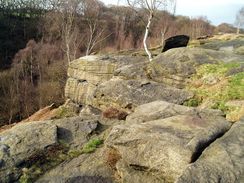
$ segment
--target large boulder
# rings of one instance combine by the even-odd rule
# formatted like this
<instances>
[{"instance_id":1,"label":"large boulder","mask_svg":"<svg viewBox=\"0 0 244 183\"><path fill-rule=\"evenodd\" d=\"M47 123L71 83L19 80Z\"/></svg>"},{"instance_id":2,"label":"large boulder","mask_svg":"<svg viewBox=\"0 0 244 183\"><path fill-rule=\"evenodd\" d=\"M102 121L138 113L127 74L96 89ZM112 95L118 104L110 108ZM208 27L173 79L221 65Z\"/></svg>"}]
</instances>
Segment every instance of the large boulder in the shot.
<instances>
[{"instance_id":1,"label":"large boulder","mask_svg":"<svg viewBox=\"0 0 244 183\"><path fill-rule=\"evenodd\" d=\"M188 167L183 173L177 181L177 183L186 183L184 182L193 183L199 183L197 182L206 183L216 182L223 183L228 183L226 182L237 183L244 182L244 151L243 147L244 137L244 120L236 122L228 132L221 138L217 140L206 149L198 160L194 163L188 166Z\"/></svg>"},{"instance_id":2,"label":"large boulder","mask_svg":"<svg viewBox=\"0 0 244 183\"><path fill-rule=\"evenodd\" d=\"M110 80L115 74L119 77L131 78L138 77L138 72L134 73L126 71L124 75L122 71L116 69L121 68L128 66L129 68L133 67L133 70L136 71L135 67L132 66L141 63L145 63L146 57L118 56L86 56L71 62L68 71L68 79L66 83L65 92L65 96L69 99L75 104L76 104L77 108L82 107L92 102L93 98L93 93L97 86L104 82Z\"/></svg>"},{"instance_id":3,"label":"large boulder","mask_svg":"<svg viewBox=\"0 0 244 183\"><path fill-rule=\"evenodd\" d=\"M45 122L33 122L31 123L27 123L19 124L10 129L0 133L0 182L11 182L15 180L20 176L22 172L19 168L26 163L30 158L43 151L48 147L57 144L57 126L51 123Z\"/></svg>"},{"instance_id":4,"label":"large boulder","mask_svg":"<svg viewBox=\"0 0 244 183\"><path fill-rule=\"evenodd\" d=\"M191 163L195 162L199 157L204 149L215 140L229 130L231 126L220 113L216 112L205 111L199 112L192 110L187 107L184 110L182 106L172 106L164 102L160 104L166 106L163 106L153 114L147 113L152 119L151 121L149 116L145 121L139 115L129 116L125 124L113 127L105 143L110 148L116 149L121 156L121 160L118 161L116 165L118 173L119 173L123 182L136 182L140 183L147 182L151 179L151 182L174 182L182 174L184 169ZM156 105L155 102L143 106L140 110L142 111L142 108L146 108L144 116L147 115L146 111L150 111L150 107L151 105L154 109ZM171 115L167 115L169 110L165 108L171 108ZM138 122L136 122L136 116L138 116Z\"/></svg>"},{"instance_id":5,"label":"large boulder","mask_svg":"<svg viewBox=\"0 0 244 183\"><path fill-rule=\"evenodd\" d=\"M69 77L66 83L65 92L65 96L73 101L73 102L78 103L85 103L88 99L89 101L89 95L100 82L106 81L112 78L116 65L111 62L102 59L102 58L95 56L91 56L87 57L83 57L80 59L71 62L71 63L68 69L68 77Z\"/></svg>"},{"instance_id":6,"label":"large boulder","mask_svg":"<svg viewBox=\"0 0 244 183\"><path fill-rule=\"evenodd\" d=\"M168 51L155 57L152 62L148 65L147 69L148 73L148 77L157 82L163 83L179 88L184 88L189 82L190 77L195 74L198 67L203 64L216 64L221 61L225 62L238 61L244 60L233 54L227 53L223 51L218 51L199 48L176 48Z\"/></svg>"},{"instance_id":7,"label":"large boulder","mask_svg":"<svg viewBox=\"0 0 244 183\"><path fill-rule=\"evenodd\" d=\"M67 144L72 148L77 148L81 147L84 143L86 143L90 136L100 127L100 123L99 122L95 117L91 116L86 116L81 117L78 117L66 118L52 121L52 124L55 124L57 127L57 134L58 140L63 142Z\"/></svg>"},{"instance_id":8,"label":"large boulder","mask_svg":"<svg viewBox=\"0 0 244 183\"><path fill-rule=\"evenodd\" d=\"M112 183L114 178L113 177L113 172L111 168L105 163L104 158L104 150L102 149L98 149L95 153L89 154L84 154L68 162L65 162L56 167L45 174L39 179L35 182L40 183L65 183L69 182L71 183L75 182L86 183L92 183L96 182L103 183Z\"/></svg>"},{"instance_id":9,"label":"large boulder","mask_svg":"<svg viewBox=\"0 0 244 183\"><path fill-rule=\"evenodd\" d=\"M224 116L223 112L222 112L218 110L204 109L204 110L199 108L189 107L184 106L171 103L164 101L155 101L153 102L141 105L135 108L135 111L126 118L126 123L136 124L137 123L142 123L155 120L167 118L178 115L198 115L203 116L207 119L208 117L217 116Z\"/></svg>"},{"instance_id":10,"label":"large boulder","mask_svg":"<svg viewBox=\"0 0 244 183\"><path fill-rule=\"evenodd\" d=\"M22 173L22 168L27 168L34 163L38 159L43 158L43 154L48 154L49 150L54 151L56 147L60 146L60 142L64 143L71 149L79 148L86 143L91 135L97 130L99 126L99 122L92 117L74 117L72 118L66 118L58 120L31 122L26 123L22 122L10 129L0 133L0 182L12 182L18 180ZM52 156L47 158L53 158Z\"/></svg>"},{"instance_id":11,"label":"large boulder","mask_svg":"<svg viewBox=\"0 0 244 183\"><path fill-rule=\"evenodd\" d=\"M117 108L124 109L129 111L134 110L134 108L140 105L158 100L162 100L167 101L172 103L181 104L185 101L193 97L193 95L187 91L178 89L159 83L151 81L145 80L124 80L115 78L103 83L97 87L94 93L94 100L89 104L98 108L105 109L111 106Z\"/></svg>"},{"instance_id":12,"label":"large boulder","mask_svg":"<svg viewBox=\"0 0 244 183\"><path fill-rule=\"evenodd\" d=\"M68 99L77 106L78 110L81 110L83 115L87 108L95 108L103 110L112 106L115 107L125 109L132 112L136 106L156 100L163 100L174 103L180 104L192 97L192 94L183 90L176 89L157 82L150 81L150 77L148 74L148 66L149 62L144 57L134 56L112 56L108 57L102 56L91 56L87 57L83 57L72 62L67 73L69 77L66 84L65 94Z\"/></svg>"}]
</instances>

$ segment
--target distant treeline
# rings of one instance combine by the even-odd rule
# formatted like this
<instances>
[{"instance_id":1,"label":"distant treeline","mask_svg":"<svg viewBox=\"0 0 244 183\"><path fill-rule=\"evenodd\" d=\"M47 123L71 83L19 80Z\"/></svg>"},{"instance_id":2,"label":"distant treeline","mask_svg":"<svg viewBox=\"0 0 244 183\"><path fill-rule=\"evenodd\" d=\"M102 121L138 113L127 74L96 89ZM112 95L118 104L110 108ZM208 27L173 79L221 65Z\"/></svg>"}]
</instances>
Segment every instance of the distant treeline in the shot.
<instances>
[{"instance_id":1,"label":"distant treeline","mask_svg":"<svg viewBox=\"0 0 244 183\"><path fill-rule=\"evenodd\" d=\"M66 68L70 61L83 55L88 55L94 52L102 52L141 48L147 17L145 17L145 10L141 9L135 11L128 7L124 6L112 6L108 7L98 0L4 0L0 2L0 110L0 126L4 124L20 120L27 117L39 109L52 103L59 105L64 102L63 89L65 84L66 74ZM222 28L212 26L206 17L191 18L183 16L176 16L164 11L157 11L149 37L149 42L150 46L160 45L164 39L177 34L188 34L192 39L206 35L211 35L216 32L235 32L234 28L226 24L222 24Z\"/></svg>"}]
</instances>

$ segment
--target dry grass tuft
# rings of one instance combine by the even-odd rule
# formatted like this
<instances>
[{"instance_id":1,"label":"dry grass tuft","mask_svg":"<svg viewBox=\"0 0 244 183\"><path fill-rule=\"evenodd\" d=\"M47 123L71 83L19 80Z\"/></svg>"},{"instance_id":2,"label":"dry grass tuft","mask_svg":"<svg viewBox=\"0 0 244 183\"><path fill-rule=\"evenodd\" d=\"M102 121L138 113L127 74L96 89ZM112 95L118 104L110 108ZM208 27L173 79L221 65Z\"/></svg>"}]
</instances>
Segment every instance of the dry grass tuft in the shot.
<instances>
[{"instance_id":1,"label":"dry grass tuft","mask_svg":"<svg viewBox=\"0 0 244 183\"><path fill-rule=\"evenodd\" d=\"M102 116L105 118L112 119L125 120L128 114L129 113L124 112L126 111L121 111L115 108L111 108L113 107L106 109L108 110L103 111Z\"/></svg>"}]
</instances>

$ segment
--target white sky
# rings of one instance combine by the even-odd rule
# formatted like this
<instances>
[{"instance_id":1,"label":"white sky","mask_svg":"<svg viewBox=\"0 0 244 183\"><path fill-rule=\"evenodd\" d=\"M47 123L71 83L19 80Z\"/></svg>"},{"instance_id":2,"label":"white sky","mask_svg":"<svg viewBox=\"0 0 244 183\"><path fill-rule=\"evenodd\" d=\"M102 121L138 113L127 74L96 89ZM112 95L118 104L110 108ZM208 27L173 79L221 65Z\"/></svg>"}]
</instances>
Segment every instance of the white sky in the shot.
<instances>
[{"instance_id":1,"label":"white sky","mask_svg":"<svg viewBox=\"0 0 244 183\"><path fill-rule=\"evenodd\" d=\"M190 17L203 16L207 16L208 19L215 25L217 25L224 22L227 23L233 24L234 23L236 14L241 7L244 6L244 0L177 0L177 4L176 13L178 15L185 15ZM102 1L106 4L117 4L118 0L100 0ZM119 4L123 4L126 0L119 0Z\"/></svg>"}]
</instances>

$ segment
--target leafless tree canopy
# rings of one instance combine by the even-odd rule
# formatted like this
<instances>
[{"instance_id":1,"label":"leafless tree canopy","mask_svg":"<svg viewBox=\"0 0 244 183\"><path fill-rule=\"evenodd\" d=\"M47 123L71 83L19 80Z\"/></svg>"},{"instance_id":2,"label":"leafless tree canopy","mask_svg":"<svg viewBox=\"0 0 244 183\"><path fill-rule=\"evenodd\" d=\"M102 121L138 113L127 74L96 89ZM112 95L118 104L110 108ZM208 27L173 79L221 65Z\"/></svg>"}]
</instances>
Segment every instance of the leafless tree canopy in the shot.
<instances>
[{"instance_id":1,"label":"leafless tree canopy","mask_svg":"<svg viewBox=\"0 0 244 183\"><path fill-rule=\"evenodd\" d=\"M237 34L239 34L240 30L241 27L244 26L244 7L242 7L238 12L236 16L236 20L237 30Z\"/></svg>"}]
</instances>

